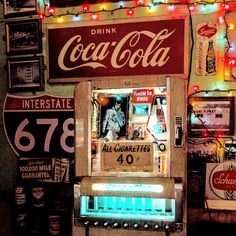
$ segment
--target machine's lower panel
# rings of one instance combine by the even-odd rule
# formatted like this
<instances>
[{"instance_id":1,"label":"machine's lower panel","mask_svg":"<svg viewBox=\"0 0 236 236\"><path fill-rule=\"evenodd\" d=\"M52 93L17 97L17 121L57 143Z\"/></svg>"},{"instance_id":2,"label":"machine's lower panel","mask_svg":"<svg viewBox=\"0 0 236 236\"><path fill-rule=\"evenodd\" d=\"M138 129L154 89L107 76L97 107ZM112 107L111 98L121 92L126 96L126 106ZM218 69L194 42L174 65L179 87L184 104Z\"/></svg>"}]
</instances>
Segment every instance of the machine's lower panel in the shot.
<instances>
[{"instance_id":1,"label":"machine's lower panel","mask_svg":"<svg viewBox=\"0 0 236 236\"><path fill-rule=\"evenodd\" d=\"M183 236L185 235L183 231L179 232L174 232L156 231L144 231L136 230L116 229L109 229L97 228L89 227L91 228L79 227L74 227L73 230L73 236L164 236L168 235L173 236Z\"/></svg>"},{"instance_id":2,"label":"machine's lower panel","mask_svg":"<svg viewBox=\"0 0 236 236\"><path fill-rule=\"evenodd\" d=\"M81 196L80 199L81 199L80 214L82 217L97 218L122 219L129 219L147 221L157 220L168 221L175 221L175 199L160 199L156 198L134 197L108 196Z\"/></svg>"},{"instance_id":3,"label":"machine's lower panel","mask_svg":"<svg viewBox=\"0 0 236 236\"><path fill-rule=\"evenodd\" d=\"M74 230L84 230L85 236L94 235L132 235L156 235L162 235L161 232L165 235L184 235L185 227L183 226L182 201L182 184L174 184L173 179L166 180L164 185L163 179L151 179L141 180L136 178L132 179L126 178L126 183L120 179L114 178L107 179L93 178L84 178L81 184L75 185L74 225ZM161 196L162 192L168 190L173 193L166 193ZM74 235L75 236L82 236L82 234ZM169 189L167 185L168 181Z\"/></svg>"}]
</instances>

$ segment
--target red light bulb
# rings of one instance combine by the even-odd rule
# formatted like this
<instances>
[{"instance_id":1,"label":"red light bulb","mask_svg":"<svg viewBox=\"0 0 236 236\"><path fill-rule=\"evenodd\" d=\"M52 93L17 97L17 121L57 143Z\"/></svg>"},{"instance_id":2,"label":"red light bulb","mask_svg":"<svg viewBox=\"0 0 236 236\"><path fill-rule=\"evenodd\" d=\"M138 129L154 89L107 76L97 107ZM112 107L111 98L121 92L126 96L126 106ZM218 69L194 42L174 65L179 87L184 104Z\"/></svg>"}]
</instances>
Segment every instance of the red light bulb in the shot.
<instances>
[{"instance_id":1,"label":"red light bulb","mask_svg":"<svg viewBox=\"0 0 236 236\"><path fill-rule=\"evenodd\" d=\"M127 15L132 16L134 14L134 10L133 9L129 9L128 11L127 9Z\"/></svg>"}]
</instances>

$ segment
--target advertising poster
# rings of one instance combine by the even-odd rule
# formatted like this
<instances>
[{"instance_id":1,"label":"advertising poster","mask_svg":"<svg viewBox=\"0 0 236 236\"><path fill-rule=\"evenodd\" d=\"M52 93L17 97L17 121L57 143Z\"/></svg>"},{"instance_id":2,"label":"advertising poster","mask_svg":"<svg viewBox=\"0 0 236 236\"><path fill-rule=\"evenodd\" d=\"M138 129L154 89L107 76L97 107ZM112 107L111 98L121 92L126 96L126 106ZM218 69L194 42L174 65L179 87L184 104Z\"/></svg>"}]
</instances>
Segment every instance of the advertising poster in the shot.
<instances>
[{"instance_id":1,"label":"advertising poster","mask_svg":"<svg viewBox=\"0 0 236 236\"><path fill-rule=\"evenodd\" d=\"M69 181L69 176L70 160L67 158L20 158L18 164L18 177L22 180L30 180L47 182L64 183L68 183Z\"/></svg>"},{"instance_id":2,"label":"advertising poster","mask_svg":"<svg viewBox=\"0 0 236 236\"><path fill-rule=\"evenodd\" d=\"M217 36L217 32L218 32L216 24L210 23L202 23L197 25L196 40L196 75L203 76L208 76L217 74L218 70L218 49Z\"/></svg>"},{"instance_id":3,"label":"advertising poster","mask_svg":"<svg viewBox=\"0 0 236 236\"><path fill-rule=\"evenodd\" d=\"M206 174L205 191L208 207L210 208L230 210L236 210L236 174L236 162L234 161L224 161L226 162L218 163L207 163L206 170Z\"/></svg>"},{"instance_id":4,"label":"advertising poster","mask_svg":"<svg viewBox=\"0 0 236 236\"><path fill-rule=\"evenodd\" d=\"M47 33L49 61L49 82L71 82L76 81L105 76L122 76L145 75L157 74L161 75L165 74L187 76L188 54L186 51L188 48L187 20L184 18L177 19L159 18L157 20L133 21L128 22L118 21L116 22L112 21L105 24L91 23L88 25L71 24L70 27L61 27L49 26ZM178 42L179 47L176 47L176 42ZM57 47L54 46L57 41Z\"/></svg>"}]
</instances>

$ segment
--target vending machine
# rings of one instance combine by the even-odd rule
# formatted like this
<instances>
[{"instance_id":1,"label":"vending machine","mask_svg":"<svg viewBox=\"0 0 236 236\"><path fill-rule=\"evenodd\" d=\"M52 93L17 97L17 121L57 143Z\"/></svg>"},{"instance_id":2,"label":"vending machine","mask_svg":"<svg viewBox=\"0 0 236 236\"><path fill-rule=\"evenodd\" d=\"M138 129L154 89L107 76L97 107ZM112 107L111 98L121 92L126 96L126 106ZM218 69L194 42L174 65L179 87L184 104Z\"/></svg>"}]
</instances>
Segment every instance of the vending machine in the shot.
<instances>
[{"instance_id":1,"label":"vending machine","mask_svg":"<svg viewBox=\"0 0 236 236\"><path fill-rule=\"evenodd\" d=\"M187 129L186 124L186 81L178 77L144 76L140 78L129 77L125 80L118 77L105 80L89 81L80 82L75 88L75 124L76 128L75 149L76 160L75 162L76 182L74 186L74 199L73 236L127 236L141 235L139 236L166 235L179 236L186 235L186 204L185 200L186 188L186 146L185 142Z\"/></svg>"}]
</instances>

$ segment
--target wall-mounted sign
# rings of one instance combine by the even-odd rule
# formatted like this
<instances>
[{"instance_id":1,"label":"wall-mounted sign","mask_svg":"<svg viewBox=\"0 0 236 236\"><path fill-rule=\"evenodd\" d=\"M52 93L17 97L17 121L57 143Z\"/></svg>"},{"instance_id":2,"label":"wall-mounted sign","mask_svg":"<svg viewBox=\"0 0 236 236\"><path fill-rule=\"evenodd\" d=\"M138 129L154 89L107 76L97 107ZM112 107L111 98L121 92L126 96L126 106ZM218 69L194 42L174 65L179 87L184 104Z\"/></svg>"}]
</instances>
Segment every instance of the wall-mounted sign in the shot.
<instances>
[{"instance_id":1,"label":"wall-mounted sign","mask_svg":"<svg viewBox=\"0 0 236 236\"><path fill-rule=\"evenodd\" d=\"M220 135L221 134L234 135L234 97L192 97L189 99L189 103L191 106L191 110L189 126L189 134L193 135L216 134Z\"/></svg>"},{"instance_id":2,"label":"wall-mounted sign","mask_svg":"<svg viewBox=\"0 0 236 236\"><path fill-rule=\"evenodd\" d=\"M217 198L221 199L232 200L236 200L236 162L234 161L227 161L216 165L212 168L209 176L209 180L210 187L213 192L215 195L215 197L211 197L211 199L213 198L217 199ZM206 189L206 193L208 194L210 190ZM209 165L208 170L210 167Z\"/></svg>"},{"instance_id":3,"label":"wall-mounted sign","mask_svg":"<svg viewBox=\"0 0 236 236\"><path fill-rule=\"evenodd\" d=\"M217 63L218 61L218 41L217 43L218 36L217 32L218 32L216 24L210 23L202 23L197 25L196 42L196 75L205 76L210 75L214 75L217 73L218 67Z\"/></svg>"},{"instance_id":4,"label":"wall-mounted sign","mask_svg":"<svg viewBox=\"0 0 236 236\"><path fill-rule=\"evenodd\" d=\"M226 210L231 210L236 211L236 161L227 161L220 163L206 163L206 169L205 192L205 208L209 209Z\"/></svg>"},{"instance_id":5,"label":"wall-mounted sign","mask_svg":"<svg viewBox=\"0 0 236 236\"><path fill-rule=\"evenodd\" d=\"M130 172L143 171L153 171L153 154L154 148L153 143L147 142L139 142L126 142L122 143L112 142L105 142L100 144L101 162L101 166L102 170L114 171L115 172L126 171Z\"/></svg>"},{"instance_id":6,"label":"wall-mounted sign","mask_svg":"<svg viewBox=\"0 0 236 236\"><path fill-rule=\"evenodd\" d=\"M7 94L4 105L3 112L4 127L7 138L12 148L17 156L26 157L56 157L58 158L69 157L73 158L74 152L74 98L68 97L57 96L46 94L31 97L15 96Z\"/></svg>"},{"instance_id":7,"label":"wall-mounted sign","mask_svg":"<svg viewBox=\"0 0 236 236\"><path fill-rule=\"evenodd\" d=\"M69 182L69 174L70 160L67 158L20 158L18 168L18 175L20 179L25 180L34 180L48 182Z\"/></svg>"},{"instance_id":8,"label":"wall-mounted sign","mask_svg":"<svg viewBox=\"0 0 236 236\"><path fill-rule=\"evenodd\" d=\"M132 103L152 103L154 94L154 90L152 89L135 89L134 91L133 89L132 96Z\"/></svg>"},{"instance_id":9,"label":"wall-mounted sign","mask_svg":"<svg viewBox=\"0 0 236 236\"><path fill-rule=\"evenodd\" d=\"M49 26L47 31L48 47L49 77L49 82L73 82L91 79L91 77L96 78L107 76L123 76L146 75L156 74L161 75L174 75L187 76L188 54L188 39L186 18L175 19L159 18L155 20L152 19L142 21L117 21L117 23L113 21L102 24L95 22L88 25L75 24L59 27Z\"/></svg>"}]
</instances>

